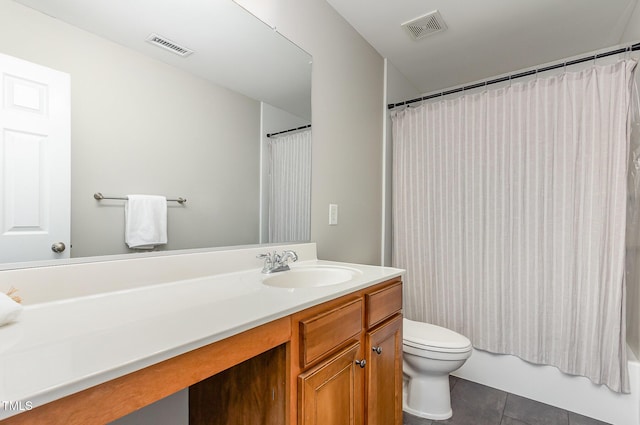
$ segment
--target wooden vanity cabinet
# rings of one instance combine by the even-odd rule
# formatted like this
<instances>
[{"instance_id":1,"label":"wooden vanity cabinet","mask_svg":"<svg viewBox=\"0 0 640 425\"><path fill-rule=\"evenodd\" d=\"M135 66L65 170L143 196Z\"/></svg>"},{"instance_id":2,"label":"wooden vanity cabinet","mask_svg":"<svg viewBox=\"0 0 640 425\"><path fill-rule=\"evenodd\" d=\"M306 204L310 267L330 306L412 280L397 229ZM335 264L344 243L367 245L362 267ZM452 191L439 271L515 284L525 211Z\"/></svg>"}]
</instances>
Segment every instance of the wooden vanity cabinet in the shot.
<instances>
[{"instance_id":1,"label":"wooden vanity cabinet","mask_svg":"<svg viewBox=\"0 0 640 425\"><path fill-rule=\"evenodd\" d=\"M255 357L231 369L192 386L190 390L190 425L227 425L269 424L310 425L402 425L402 281L397 278L290 315L291 337L287 344Z\"/></svg>"},{"instance_id":2,"label":"wooden vanity cabinet","mask_svg":"<svg viewBox=\"0 0 640 425\"><path fill-rule=\"evenodd\" d=\"M48 424L55 425L96 425L108 423L185 388L189 388L189 421L191 425L401 425L402 377L402 283L399 277L273 321L43 405L32 410L0 421L4 425Z\"/></svg>"},{"instance_id":3,"label":"wooden vanity cabinet","mask_svg":"<svg viewBox=\"0 0 640 425\"><path fill-rule=\"evenodd\" d=\"M292 335L291 350L292 358L298 357L298 361L292 361L291 378L292 394L297 395L297 400L291 399L293 405L297 405L297 413L291 417L290 423L301 425L402 425L402 284L400 279L394 279L359 292L306 310L293 316L292 331L298 330L298 338Z\"/></svg>"}]
</instances>

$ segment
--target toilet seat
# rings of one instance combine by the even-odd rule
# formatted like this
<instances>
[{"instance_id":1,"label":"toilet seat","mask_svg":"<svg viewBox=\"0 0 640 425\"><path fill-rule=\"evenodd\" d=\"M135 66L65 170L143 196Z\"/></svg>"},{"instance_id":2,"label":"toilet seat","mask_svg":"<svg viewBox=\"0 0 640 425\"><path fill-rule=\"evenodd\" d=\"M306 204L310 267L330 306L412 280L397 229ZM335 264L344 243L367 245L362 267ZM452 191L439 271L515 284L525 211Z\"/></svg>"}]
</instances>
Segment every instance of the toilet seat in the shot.
<instances>
[{"instance_id":1,"label":"toilet seat","mask_svg":"<svg viewBox=\"0 0 640 425\"><path fill-rule=\"evenodd\" d=\"M403 321L403 344L406 346L429 351L445 353L463 353L471 351L472 347L470 340L464 336L457 333L451 330L432 324L414 321L404 318Z\"/></svg>"}]
</instances>

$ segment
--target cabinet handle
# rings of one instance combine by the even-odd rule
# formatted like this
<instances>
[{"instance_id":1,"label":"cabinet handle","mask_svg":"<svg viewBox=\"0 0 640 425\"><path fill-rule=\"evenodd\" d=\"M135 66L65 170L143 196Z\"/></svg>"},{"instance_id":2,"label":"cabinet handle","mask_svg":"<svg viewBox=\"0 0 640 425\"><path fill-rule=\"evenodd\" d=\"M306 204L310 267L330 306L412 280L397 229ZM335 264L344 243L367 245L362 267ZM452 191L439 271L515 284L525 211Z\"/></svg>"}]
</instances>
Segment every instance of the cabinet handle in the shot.
<instances>
[{"instance_id":1,"label":"cabinet handle","mask_svg":"<svg viewBox=\"0 0 640 425\"><path fill-rule=\"evenodd\" d=\"M365 367L367 362L365 361L367 360L363 359L361 360L357 360L354 362L362 368L364 368Z\"/></svg>"},{"instance_id":2,"label":"cabinet handle","mask_svg":"<svg viewBox=\"0 0 640 425\"><path fill-rule=\"evenodd\" d=\"M382 347L378 346L378 347L373 346L375 347L372 347L372 351L376 352L379 356L382 352Z\"/></svg>"}]
</instances>

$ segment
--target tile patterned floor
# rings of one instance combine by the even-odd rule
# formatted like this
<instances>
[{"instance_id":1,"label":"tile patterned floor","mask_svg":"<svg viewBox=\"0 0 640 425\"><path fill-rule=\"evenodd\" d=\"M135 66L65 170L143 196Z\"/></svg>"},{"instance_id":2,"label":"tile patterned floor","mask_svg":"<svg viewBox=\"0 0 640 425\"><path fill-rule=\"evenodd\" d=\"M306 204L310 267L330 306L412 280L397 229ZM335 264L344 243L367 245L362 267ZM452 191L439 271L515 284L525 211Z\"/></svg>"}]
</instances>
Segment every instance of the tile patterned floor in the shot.
<instances>
[{"instance_id":1,"label":"tile patterned floor","mask_svg":"<svg viewBox=\"0 0 640 425\"><path fill-rule=\"evenodd\" d=\"M457 378L451 377L450 382L453 417L445 421L433 421L420 418L404 413L404 425L438 425L442 424L461 425L607 425L606 423L538 402L486 386Z\"/></svg>"}]
</instances>

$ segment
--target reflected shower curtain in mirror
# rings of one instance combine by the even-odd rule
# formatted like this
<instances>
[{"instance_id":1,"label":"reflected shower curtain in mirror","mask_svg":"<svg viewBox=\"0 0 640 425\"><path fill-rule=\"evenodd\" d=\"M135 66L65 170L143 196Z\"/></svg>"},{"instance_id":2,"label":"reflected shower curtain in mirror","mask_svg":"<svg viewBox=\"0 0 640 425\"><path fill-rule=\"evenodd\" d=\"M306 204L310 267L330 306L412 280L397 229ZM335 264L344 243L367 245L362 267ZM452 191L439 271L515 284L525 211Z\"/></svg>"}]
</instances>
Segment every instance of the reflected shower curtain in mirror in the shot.
<instances>
[{"instance_id":1,"label":"reflected shower curtain in mirror","mask_svg":"<svg viewBox=\"0 0 640 425\"><path fill-rule=\"evenodd\" d=\"M271 159L270 164L269 233L269 242L279 242L306 241L310 240L311 154L311 129L300 132L285 134L271 138L269 142Z\"/></svg>"},{"instance_id":2,"label":"reflected shower curtain in mirror","mask_svg":"<svg viewBox=\"0 0 640 425\"><path fill-rule=\"evenodd\" d=\"M629 392L625 334L624 274L627 160L629 145L628 122L634 61L623 62L511 85L506 87L405 109L393 115L393 266L406 268L405 311L408 318L444 326L468 336L475 347L495 353L514 354L532 363L554 365L566 373L585 376L618 392Z\"/></svg>"}]
</instances>

